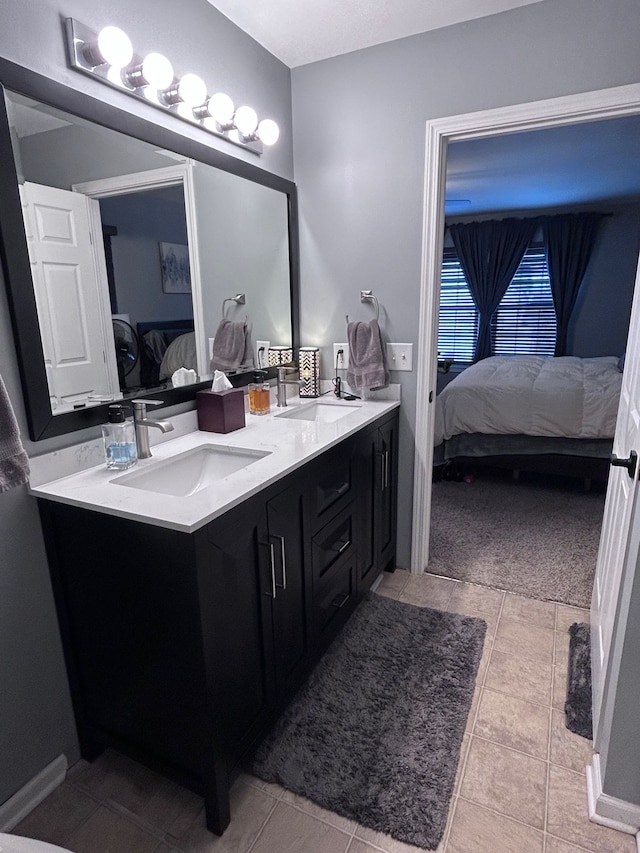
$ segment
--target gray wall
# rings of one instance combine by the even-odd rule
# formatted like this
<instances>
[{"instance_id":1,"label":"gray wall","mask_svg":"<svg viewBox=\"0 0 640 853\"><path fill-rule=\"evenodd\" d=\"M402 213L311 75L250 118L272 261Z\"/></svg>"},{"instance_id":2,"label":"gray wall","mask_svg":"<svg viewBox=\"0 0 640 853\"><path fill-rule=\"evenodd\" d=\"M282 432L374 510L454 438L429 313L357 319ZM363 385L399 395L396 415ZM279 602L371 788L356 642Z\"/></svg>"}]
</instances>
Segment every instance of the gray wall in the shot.
<instances>
[{"instance_id":1,"label":"gray wall","mask_svg":"<svg viewBox=\"0 0 640 853\"><path fill-rule=\"evenodd\" d=\"M599 234L574 311L574 315L569 330L569 352L584 357L608 354L621 355L625 349L640 246L640 203L618 207L609 204L608 209L613 215L603 220Z\"/></svg>"},{"instance_id":2,"label":"gray wall","mask_svg":"<svg viewBox=\"0 0 640 853\"><path fill-rule=\"evenodd\" d=\"M200 262L202 271L204 324L206 338L214 337L220 321L222 300L242 291L246 296L246 304L239 307L230 302L225 308L226 318L236 321L247 321L254 347L258 340L266 340L274 344L291 344L291 323L288 240L288 202L283 194L244 180L234 175L217 170L197 167L194 174L195 194L198 228L203 237L200 243Z\"/></svg>"},{"instance_id":3,"label":"gray wall","mask_svg":"<svg viewBox=\"0 0 640 853\"><path fill-rule=\"evenodd\" d=\"M228 21L205 0L185 0L180 6L180 23L175 19L176 4L167 0L111 0L107 13L100 5L81 0L1 0L0 9L0 55L58 81L175 129L177 120L67 69L62 33L62 19L69 15L96 29L109 22L122 26L142 52L154 49L167 53L178 71L194 70L221 90L228 92L237 103L251 103L261 115L273 117L281 127L281 140L261 158L212 137L209 144L287 178L293 177L290 70ZM73 762L78 752L41 530L35 502L23 487L0 496L0 805L62 751ZM27 450L32 456L100 434L95 430L34 444L26 440L27 430L4 284L0 280L0 370L16 412ZM183 132L201 137L200 132L180 122Z\"/></svg>"},{"instance_id":4,"label":"gray wall","mask_svg":"<svg viewBox=\"0 0 640 853\"><path fill-rule=\"evenodd\" d=\"M371 309L359 304L359 289L372 288L380 301L382 326L388 340L417 342L422 234L425 120L640 81L640 5L634 0L547 0L515 10L381 45L292 70L294 161L301 208L302 342L324 344L345 339L344 316L369 318ZM410 556L416 372L392 374L392 381L402 382L398 564L408 566ZM323 349L325 364L331 354Z\"/></svg>"}]
</instances>

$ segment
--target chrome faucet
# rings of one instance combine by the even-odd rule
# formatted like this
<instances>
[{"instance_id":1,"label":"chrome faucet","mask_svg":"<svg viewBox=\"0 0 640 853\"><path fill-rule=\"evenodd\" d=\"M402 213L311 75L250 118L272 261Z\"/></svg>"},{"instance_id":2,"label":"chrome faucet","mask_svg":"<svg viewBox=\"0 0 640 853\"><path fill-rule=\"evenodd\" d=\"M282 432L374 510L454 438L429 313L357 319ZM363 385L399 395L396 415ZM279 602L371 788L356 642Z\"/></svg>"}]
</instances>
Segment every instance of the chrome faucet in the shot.
<instances>
[{"instance_id":1,"label":"chrome faucet","mask_svg":"<svg viewBox=\"0 0 640 853\"><path fill-rule=\"evenodd\" d=\"M143 459L150 458L152 455L149 443L148 427L152 427L160 429L163 434L171 431L175 428L170 421L164 420L154 420L147 417L147 405L161 406L164 401L160 400L146 399L132 399L134 415L134 419L137 449L137 454L139 459Z\"/></svg>"},{"instance_id":2,"label":"chrome faucet","mask_svg":"<svg viewBox=\"0 0 640 853\"><path fill-rule=\"evenodd\" d=\"M304 384L304 381L299 379L293 379L289 380L285 378L288 372L294 373L296 369L288 370L286 367L282 366L277 368L277 380L276 389L277 407L287 407L286 385L296 385L299 387Z\"/></svg>"}]
</instances>

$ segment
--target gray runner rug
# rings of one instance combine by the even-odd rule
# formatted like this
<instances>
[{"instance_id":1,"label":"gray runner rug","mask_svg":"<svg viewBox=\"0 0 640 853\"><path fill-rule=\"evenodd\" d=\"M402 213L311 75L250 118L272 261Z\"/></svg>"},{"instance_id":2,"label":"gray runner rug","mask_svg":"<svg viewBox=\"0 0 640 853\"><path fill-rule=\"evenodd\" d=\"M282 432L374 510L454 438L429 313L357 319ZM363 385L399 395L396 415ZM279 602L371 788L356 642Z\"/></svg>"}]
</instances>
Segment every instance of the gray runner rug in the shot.
<instances>
[{"instance_id":1,"label":"gray runner rug","mask_svg":"<svg viewBox=\"0 0 640 853\"><path fill-rule=\"evenodd\" d=\"M465 726L471 703L486 630L484 620L418 607L371 594L363 601L258 750L249 771L266 781L275 782L327 809L408 844L435 850L444 832Z\"/></svg>"},{"instance_id":2,"label":"gray runner rug","mask_svg":"<svg viewBox=\"0 0 640 853\"><path fill-rule=\"evenodd\" d=\"M567 690L565 706L566 727L573 732L589 740L593 740L592 721L592 690L591 665L590 626L585 623L573 623L569 629L570 639L567 680Z\"/></svg>"}]
</instances>

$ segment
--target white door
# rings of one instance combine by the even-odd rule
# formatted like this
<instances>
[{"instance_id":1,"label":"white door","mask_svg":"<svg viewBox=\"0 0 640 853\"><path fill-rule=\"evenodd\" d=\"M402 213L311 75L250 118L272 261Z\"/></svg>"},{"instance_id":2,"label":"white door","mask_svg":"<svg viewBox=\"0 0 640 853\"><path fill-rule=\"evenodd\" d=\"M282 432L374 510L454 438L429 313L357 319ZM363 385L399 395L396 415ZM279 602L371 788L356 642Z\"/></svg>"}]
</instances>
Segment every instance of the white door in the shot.
<instances>
[{"instance_id":1,"label":"white door","mask_svg":"<svg viewBox=\"0 0 640 853\"><path fill-rule=\"evenodd\" d=\"M98 397L108 398L119 393L108 293L102 234L98 229L93 240L92 225L100 224L99 203L78 193L27 182L21 188L21 197L48 380L53 412L64 411L79 403Z\"/></svg>"},{"instance_id":2,"label":"white door","mask_svg":"<svg viewBox=\"0 0 640 853\"><path fill-rule=\"evenodd\" d=\"M622 581L628 569L634 572L640 549L640 537L632 535L640 520L637 510L638 471L632 460L629 469L613 465L610 471L591 608L591 626L594 744L595 750L599 752L599 743L602 732L603 700L612 661L614 628L623 588ZM632 459L633 455L640 452L640 267L639 263L630 323L618 416L613 446L615 456L622 462Z\"/></svg>"}]
</instances>

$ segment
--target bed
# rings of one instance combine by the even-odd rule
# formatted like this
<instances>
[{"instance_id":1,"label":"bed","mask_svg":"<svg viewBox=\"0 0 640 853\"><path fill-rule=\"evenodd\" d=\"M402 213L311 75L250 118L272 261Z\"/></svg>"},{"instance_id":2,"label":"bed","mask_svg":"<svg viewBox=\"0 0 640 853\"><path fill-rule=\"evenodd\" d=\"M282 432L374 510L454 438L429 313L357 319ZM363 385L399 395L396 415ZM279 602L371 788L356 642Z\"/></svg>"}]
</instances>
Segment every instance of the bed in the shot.
<instances>
[{"instance_id":1,"label":"bed","mask_svg":"<svg viewBox=\"0 0 640 853\"><path fill-rule=\"evenodd\" d=\"M161 367L168 349L177 339L188 334L193 334L194 328L193 318L184 320L150 321L137 323L137 333L139 342L140 358L140 383L142 387L151 387L160 384L171 376L161 376Z\"/></svg>"},{"instance_id":2,"label":"bed","mask_svg":"<svg viewBox=\"0 0 640 853\"><path fill-rule=\"evenodd\" d=\"M570 356L551 358L532 356L498 356L485 359L467 368L448 384L436 398L435 465L471 466L480 463L520 470L570 474L591 479L606 480L617 414L622 377L617 356L582 358Z\"/></svg>"}]
</instances>

